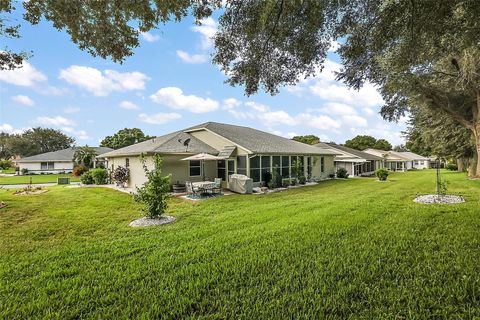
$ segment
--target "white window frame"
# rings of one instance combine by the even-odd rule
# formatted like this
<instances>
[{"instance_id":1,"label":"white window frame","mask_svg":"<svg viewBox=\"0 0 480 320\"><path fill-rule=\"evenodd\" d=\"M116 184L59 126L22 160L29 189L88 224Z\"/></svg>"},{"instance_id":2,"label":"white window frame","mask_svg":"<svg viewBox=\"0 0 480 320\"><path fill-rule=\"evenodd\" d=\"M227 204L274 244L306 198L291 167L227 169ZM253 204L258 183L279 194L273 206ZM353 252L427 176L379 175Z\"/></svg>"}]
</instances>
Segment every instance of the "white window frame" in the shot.
<instances>
[{"instance_id":1,"label":"white window frame","mask_svg":"<svg viewBox=\"0 0 480 320\"><path fill-rule=\"evenodd\" d=\"M202 164L200 160L191 160L189 162L188 171L189 177L201 177L202 175ZM200 168L199 173L198 175L191 175L191 169L192 167L194 168L198 167ZM194 161L196 162L198 161L199 163L199 165L197 166L191 166L193 165L191 163Z\"/></svg>"}]
</instances>

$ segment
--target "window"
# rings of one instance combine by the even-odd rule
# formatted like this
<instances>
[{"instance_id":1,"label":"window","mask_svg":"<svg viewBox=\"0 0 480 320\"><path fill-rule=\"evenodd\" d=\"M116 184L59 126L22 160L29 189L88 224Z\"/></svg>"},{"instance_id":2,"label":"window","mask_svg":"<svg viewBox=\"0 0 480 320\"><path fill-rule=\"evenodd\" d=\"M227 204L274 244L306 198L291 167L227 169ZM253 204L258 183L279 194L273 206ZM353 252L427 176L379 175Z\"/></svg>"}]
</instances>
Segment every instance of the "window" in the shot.
<instances>
[{"instance_id":1,"label":"window","mask_svg":"<svg viewBox=\"0 0 480 320\"><path fill-rule=\"evenodd\" d=\"M419 161L414 161L414 165L418 165L419 163Z\"/></svg>"},{"instance_id":2,"label":"window","mask_svg":"<svg viewBox=\"0 0 480 320\"><path fill-rule=\"evenodd\" d=\"M252 178L253 182L260 182L260 157L256 156L251 158L250 159L250 178Z\"/></svg>"},{"instance_id":3,"label":"window","mask_svg":"<svg viewBox=\"0 0 480 320\"><path fill-rule=\"evenodd\" d=\"M424 161L419 161L420 166L421 165L424 165Z\"/></svg>"},{"instance_id":4,"label":"window","mask_svg":"<svg viewBox=\"0 0 480 320\"><path fill-rule=\"evenodd\" d=\"M281 168L282 166L281 172L282 178L289 178L290 174L290 157L288 156L282 156L281 159Z\"/></svg>"},{"instance_id":5,"label":"window","mask_svg":"<svg viewBox=\"0 0 480 320\"><path fill-rule=\"evenodd\" d=\"M247 175L247 163L246 156L237 156L237 172L238 174Z\"/></svg>"},{"instance_id":6,"label":"window","mask_svg":"<svg viewBox=\"0 0 480 320\"><path fill-rule=\"evenodd\" d=\"M224 160L220 160L218 161L217 162L217 175L220 179L221 177L223 181L226 181L226 161Z\"/></svg>"},{"instance_id":7,"label":"window","mask_svg":"<svg viewBox=\"0 0 480 320\"><path fill-rule=\"evenodd\" d=\"M312 157L307 157L307 173L308 177L311 177L312 173Z\"/></svg>"},{"instance_id":8,"label":"window","mask_svg":"<svg viewBox=\"0 0 480 320\"><path fill-rule=\"evenodd\" d=\"M198 160L191 160L193 161L189 161L189 174L191 177L200 176L201 174L201 162Z\"/></svg>"},{"instance_id":9,"label":"window","mask_svg":"<svg viewBox=\"0 0 480 320\"><path fill-rule=\"evenodd\" d=\"M125 167L128 168L129 168L129 158L126 158L125 161Z\"/></svg>"},{"instance_id":10,"label":"window","mask_svg":"<svg viewBox=\"0 0 480 320\"><path fill-rule=\"evenodd\" d=\"M298 159L299 160L301 165L300 166L300 175L302 175L303 177L305 170L305 162L304 164L305 157L303 156L299 156Z\"/></svg>"},{"instance_id":11,"label":"window","mask_svg":"<svg viewBox=\"0 0 480 320\"><path fill-rule=\"evenodd\" d=\"M324 157L321 157L320 160L320 168L322 173L326 172L325 171L325 161Z\"/></svg>"},{"instance_id":12,"label":"window","mask_svg":"<svg viewBox=\"0 0 480 320\"><path fill-rule=\"evenodd\" d=\"M275 170L280 176L281 172L281 157L279 156L272 156L272 170Z\"/></svg>"},{"instance_id":13,"label":"window","mask_svg":"<svg viewBox=\"0 0 480 320\"><path fill-rule=\"evenodd\" d=\"M41 162L41 170L54 170L54 162Z\"/></svg>"},{"instance_id":14,"label":"window","mask_svg":"<svg viewBox=\"0 0 480 320\"><path fill-rule=\"evenodd\" d=\"M269 156L262 156L261 159L261 177L262 181L266 181L266 176L269 174L271 174L271 157Z\"/></svg>"},{"instance_id":15,"label":"window","mask_svg":"<svg viewBox=\"0 0 480 320\"><path fill-rule=\"evenodd\" d=\"M233 175L231 174L235 174L235 161L233 160L228 160L227 162L228 176Z\"/></svg>"}]
</instances>

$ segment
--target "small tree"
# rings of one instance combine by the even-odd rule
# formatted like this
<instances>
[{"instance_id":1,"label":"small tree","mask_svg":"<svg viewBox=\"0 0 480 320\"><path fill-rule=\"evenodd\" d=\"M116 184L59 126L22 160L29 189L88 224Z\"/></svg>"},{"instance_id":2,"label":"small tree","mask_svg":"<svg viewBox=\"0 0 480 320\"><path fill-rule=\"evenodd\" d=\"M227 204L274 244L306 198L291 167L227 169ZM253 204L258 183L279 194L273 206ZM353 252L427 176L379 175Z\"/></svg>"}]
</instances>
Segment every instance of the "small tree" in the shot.
<instances>
[{"instance_id":1,"label":"small tree","mask_svg":"<svg viewBox=\"0 0 480 320\"><path fill-rule=\"evenodd\" d=\"M167 205L167 199L169 195L171 175L165 176L162 175L162 158L158 153L154 157L154 167L151 171L147 167L145 158L142 155L141 159L147 180L141 188L137 188L137 192L134 196L135 201L140 202L144 205L143 210L149 218L158 218L166 211Z\"/></svg>"},{"instance_id":2,"label":"small tree","mask_svg":"<svg viewBox=\"0 0 480 320\"><path fill-rule=\"evenodd\" d=\"M119 166L113 171L112 179L119 185L123 186L128 180L130 175L129 174L129 169L125 167Z\"/></svg>"}]
</instances>

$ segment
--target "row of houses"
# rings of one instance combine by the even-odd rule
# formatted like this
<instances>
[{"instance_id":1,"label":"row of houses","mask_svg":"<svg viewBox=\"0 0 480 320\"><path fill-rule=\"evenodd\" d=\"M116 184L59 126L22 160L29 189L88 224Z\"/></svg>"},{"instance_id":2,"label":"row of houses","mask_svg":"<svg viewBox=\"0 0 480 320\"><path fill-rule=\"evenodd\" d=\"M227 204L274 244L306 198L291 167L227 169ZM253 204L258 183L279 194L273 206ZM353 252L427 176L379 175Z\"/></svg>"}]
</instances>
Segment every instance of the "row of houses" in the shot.
<instances>
[{"instance_id":1,"label":"row of houses","mask_svg":"<svg viewBox=\"0 0 480 320\"><path fill-rule=\"evenodd\" d=\"M351 176L372 175L377 168L385 167L397 171L403 171L413 168L429 168L428 159L414 154L368 149L363 152L332 143L320 143L312 146L248 127L212 122L208 122L116 150L104 150L98 149L99 157L104 159L109 169L114 170L120 166L129 168L130 172L129 188L142 185L146 180L140 157L142 154L149 167L153 166L153 156L160 153L163 158L163 173L172 175L172 182L198 181L206 179L222 178L224 185L228 183L229 175L240 174L250 177L256 186L260 185L268 179L267 175L275 170L283 178L292 178L294 174L294 164L298 162L303 175L312 179L321 180L329 178L341 167L346 169ZM21 171L26 168L31 172L47 172L70 171L73 167L73 151L68 149L26 158L17 161ZM220 158L216 160L203 162L197 160L181 161L186 157L200 153L206 153Z\"/></svg>"}]
</instances>

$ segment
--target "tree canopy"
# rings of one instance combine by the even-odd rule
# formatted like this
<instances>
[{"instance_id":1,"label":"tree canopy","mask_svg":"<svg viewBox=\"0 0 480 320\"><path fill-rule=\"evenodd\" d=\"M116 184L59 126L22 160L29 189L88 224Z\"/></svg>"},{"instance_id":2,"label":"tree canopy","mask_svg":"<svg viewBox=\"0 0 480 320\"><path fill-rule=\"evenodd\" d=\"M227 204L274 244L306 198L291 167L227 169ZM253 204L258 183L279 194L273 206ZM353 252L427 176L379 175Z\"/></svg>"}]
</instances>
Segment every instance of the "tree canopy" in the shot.
<instances>
[{"instance_id":1,"label":"tree canopy","mask_svg":"<svg viewBox=\"0 0 480 320\"><path fill-rule=\"evenodd\" d=\"M121 148L140 142L155 138L144 134L142 130L138 128L125 128L120 130L112 136L107 136L101 141L100 146L104 147L108 147L113 149L117 149Z\"/></svg>"},{"instance_id":2,"label":"tree canopy","mask_svg":"<svg viewBox=\"0 0 480 320\"><path fill-rule=\"evenodd\" d=\"M444 114L469 130L475 139L475 151L480 154L480 50L478 46L480 42L480 5L474 0L426 1L399 1L365 0L337 1L327 0L281 1L233 0L198 1L190 0L168 1L70 1L67 6L64 1L48 0L30 0L22 3L26 10L24 18L32 24L38 24L41 19L52 21L55 28L65 30L79 47L94 55L120 62L133 53L132 49L139 45L139 32L147 31L169 21L177 21L191 13L198 23L222 6L216 38L213 60L228 77L227 82L233 85L243 85L248 96L260 90L275 94L280 86L295 84L303 78L317 74L321 70L333 40L340 40L338 52L344 67L337 75L338 79L358 90L366 81L376 86L380 91L385 102L381 112L385 119L394 120L420 106L427 107L437 115ZM0 9L8 13L12 1L6 1ZM1 25L4 34L6 29L3 18ZM480 176L480 163L475 174Z\"/></svg>"},{"instance_id":3,"label":"tree canopy","mask_svg":"<svg viewBox=\"0 0 480 320\"><path fill-rule=\"evenodd\" d=\"M9 134L4 132L0 133L0 157L7 158L18 155L18 156L25 157L48 152L69 148L75 143L75 139L66 135L59 130L48 128L37 127L37 128L30 129L20 134Z\"/></svg>"},{"instance_id":4,"label":"tree canopy","mask_svg":"<svg viewBox=\"0 0 480 320\"><path fill-rule=\"evenodd\" d=\"M357 136L345 142L345 146L354 149L362 151L363 150L370 148L388 151L392 149L392 145L388 141L384 139L377 139L371 136L367 135L357 135Z\"/></svg>"},{"instance_id":5,"label":"tree canopy","mask_svg":"<svg viewBox=\"0 0 480 320\"><path fill-rule=\"evenodd\" d=\"M314 135L304 135L302 136L295 136L291 139L293 140L307 144L311 145L319 143L320 141L319 137L318 137Z\"/></svg>"},{"instance_id":6,"label":"tree canopy","mask_svg":"<svg viewBox=\"0 0 480 320\"><path fill-rule=\"evenodd\" d=\"M95 148L91 147L87 146L80 147L76 147L75 150L73 159L76 164L84 165L84 166L88 168L92 168L95 160L95 158L98 154Z\"/></svg>"}]
</instances>

